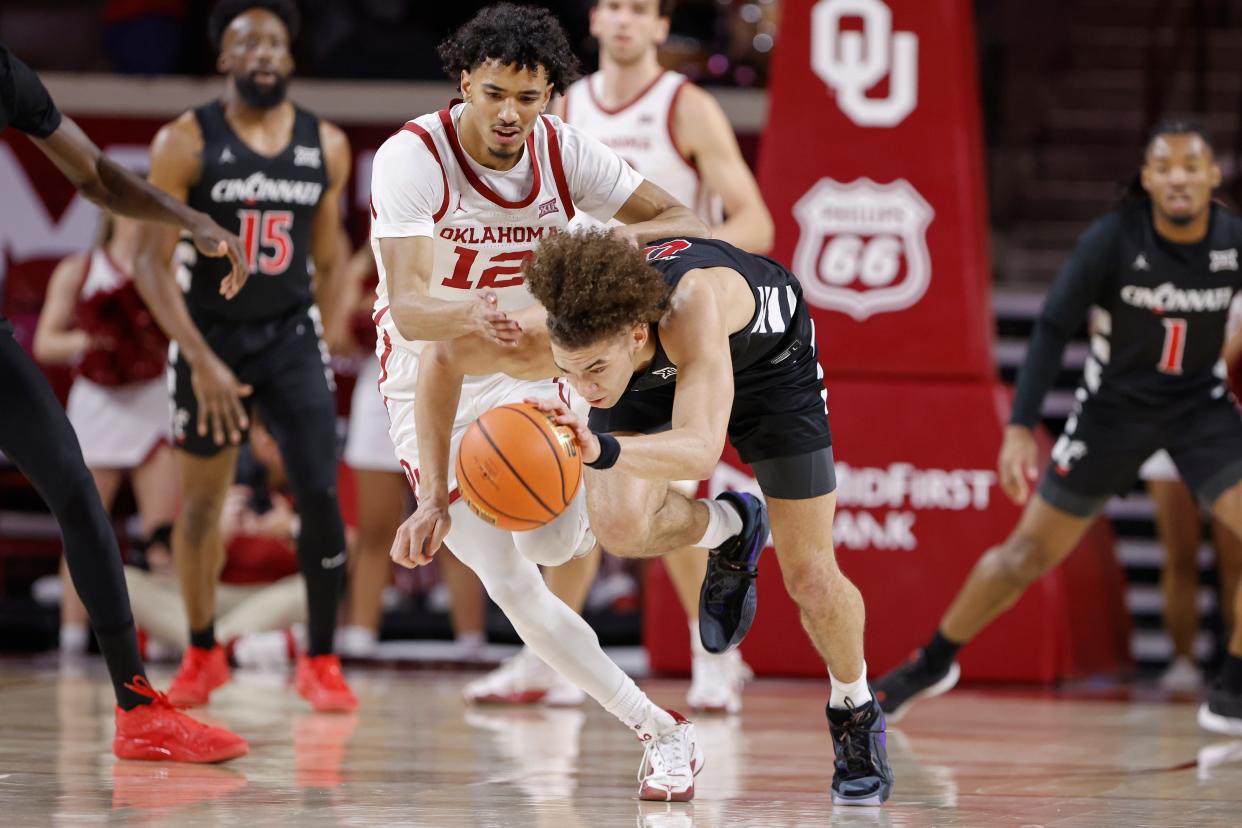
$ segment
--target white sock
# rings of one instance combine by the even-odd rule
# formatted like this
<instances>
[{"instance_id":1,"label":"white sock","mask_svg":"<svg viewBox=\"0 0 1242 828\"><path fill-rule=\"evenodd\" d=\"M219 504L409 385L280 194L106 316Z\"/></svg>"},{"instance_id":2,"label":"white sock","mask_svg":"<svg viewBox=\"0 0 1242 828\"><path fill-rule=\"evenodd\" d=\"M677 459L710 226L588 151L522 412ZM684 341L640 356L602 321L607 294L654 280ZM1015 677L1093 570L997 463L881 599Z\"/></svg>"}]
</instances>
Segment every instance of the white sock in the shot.
<instances>
[{"instance_id":1,"label":"white sock","mask_svg":"<svg viewBox=\"0 0 1242 828\"><path fill-rule=\"evenodd\" d=\"M702 644L699 630L698 619L694 618L689 620L689 631L692 657L697 658L710 655L706 650Z\"/></svg>"},{"instance_id":2,"label":"white sock","mask_svg":"<svg viewBox=\"0 0 1242 828\"><path fill-rule=\"evenodd\" d=\"M729 504L719 500L703 498L696 501L705 505L708 510L708 523L704 535L694 546L709 549L714 549L741 532L743 527L742 518L738 511Z\"/></svg>"},{"instance_id":3,"label":"white sock","mask_svg":"<svg viewBox=\"0 0 1242 828\"><path fill-rule=\"evenodd\" d=\"M656 706L630 678L625 677L621 688L602 706L629 727L643 741L663 735L676 727L676 720L666 711Z\"/></svg>"},{"instance_id":4,"label":"white sock","mask_svg":"<svg viewBox=\"0 0 1242 828\"><path fill-rule=\"evenodd\" d=\"M847 698L853 706L860 707L871 701L872 697L867 682L867 668L864 660L859 678L851 682L843 682L839 680L829 671L831 686L830 707L840 709L847 709Z\"/></svg>"}]
</instances>

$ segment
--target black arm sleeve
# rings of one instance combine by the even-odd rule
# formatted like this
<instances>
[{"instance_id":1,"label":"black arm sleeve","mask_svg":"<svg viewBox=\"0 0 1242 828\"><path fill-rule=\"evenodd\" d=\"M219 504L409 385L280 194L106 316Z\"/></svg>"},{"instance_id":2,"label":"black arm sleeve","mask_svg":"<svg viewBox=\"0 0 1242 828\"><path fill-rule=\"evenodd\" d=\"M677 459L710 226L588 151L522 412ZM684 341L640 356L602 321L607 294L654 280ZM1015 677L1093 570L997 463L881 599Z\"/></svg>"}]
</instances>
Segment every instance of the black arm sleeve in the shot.
<instances>
[{"instance_id":1,"label":"black arm sleeve","mask_svg":"<svg viewBox=\"0 0 1242 828\"><path fill-rule=\"evenodd\" d=\"M35 72L14 56L0 43L0 130L10 125L37 138L46 138L60 126L62 117L51 97Z\"/></svg>"},{"instance_id":2,"label":"black arm sleeve","mask_svg":"<svg viewBox=\"0 0 1242 828\"><path fill-rule=\"evenodd\" d=\"M1028 348L1023 366L1018 376L1010 424L1032 427L1039 418L1043 400L1061 367L1063 352L1069 340L1085 320L1091 306L1100 300L1114 276L1121 223L1118 214L1112 213L1096 222L1083 233L1071 257L1061 269L1047 296Z\"/></svg>"}]
</instances>

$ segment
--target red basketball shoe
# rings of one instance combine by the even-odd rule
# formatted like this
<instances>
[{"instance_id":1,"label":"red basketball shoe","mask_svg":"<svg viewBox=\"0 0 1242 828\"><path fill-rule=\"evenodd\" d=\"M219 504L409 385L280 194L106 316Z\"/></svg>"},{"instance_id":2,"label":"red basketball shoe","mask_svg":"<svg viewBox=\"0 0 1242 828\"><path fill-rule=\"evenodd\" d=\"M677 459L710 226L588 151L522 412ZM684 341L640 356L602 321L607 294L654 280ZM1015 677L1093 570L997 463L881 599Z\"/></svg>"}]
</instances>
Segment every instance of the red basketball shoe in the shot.
<instances>
[{"instance_id":1,"label":"red basketball shoe","mask_svg":"<svg viewBox=\"0 0 1242 828\"><path fill-rule=\"evenodd\" d=\"M115 715L116 729L113 745L114 754L120 759L201 763L221 762L245 755L249 747L242 738L223 728L208 726L177 710L166 695L154 689L144 676L135 676L132 683L124 686L152 701L127 711L117 708Z\"/></svg>"},{"instance_id":2,"label":"red basketball shoe","mask_svg":"<svg viewBox=\"0 0 1242 828\"><path fill-rule=\"evenodd\" d=\"M200 706L206 704L212 691L231 679L231 673L224 648L218 644L209 650L190 645L184 653L180 666L171 683L168 695L173 704L187 707Z\"/></svg>"},{"instance_id":3,"label":"red basketball shoe","mask_svg":"<svg viewBox=\"0 0 1242 828\"><path fill-rule=\"evenodd\" d=\"M359 706L356 697L346 682L341 670L339 658L334 654L326 654L313 657L303 654L298 660L295 678L295 687L298 693L309 702L317 712L352 712Z\"/></svg>"}]
</instances>

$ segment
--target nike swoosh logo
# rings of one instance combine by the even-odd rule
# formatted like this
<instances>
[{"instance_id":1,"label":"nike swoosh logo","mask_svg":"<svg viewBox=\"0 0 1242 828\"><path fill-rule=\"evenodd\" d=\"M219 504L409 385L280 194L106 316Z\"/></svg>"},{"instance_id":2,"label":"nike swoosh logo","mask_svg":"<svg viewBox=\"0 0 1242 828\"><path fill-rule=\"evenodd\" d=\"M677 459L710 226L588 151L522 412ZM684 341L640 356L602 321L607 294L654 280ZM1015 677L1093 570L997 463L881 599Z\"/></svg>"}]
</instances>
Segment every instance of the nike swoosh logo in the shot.
<instances>
[{"instance_id":1,"label":"nike swoosh logo","mask_svg":"<svg viewBox=\"0 0 1242 828\"><path fill-rule=\"evenodd\" d=\"M327 569L331 569L336 568L342 565L346 562L346 552L342 551L336 556L329 558L322 558L321 561L322 568Z\"/></svg>"}]
</instances>

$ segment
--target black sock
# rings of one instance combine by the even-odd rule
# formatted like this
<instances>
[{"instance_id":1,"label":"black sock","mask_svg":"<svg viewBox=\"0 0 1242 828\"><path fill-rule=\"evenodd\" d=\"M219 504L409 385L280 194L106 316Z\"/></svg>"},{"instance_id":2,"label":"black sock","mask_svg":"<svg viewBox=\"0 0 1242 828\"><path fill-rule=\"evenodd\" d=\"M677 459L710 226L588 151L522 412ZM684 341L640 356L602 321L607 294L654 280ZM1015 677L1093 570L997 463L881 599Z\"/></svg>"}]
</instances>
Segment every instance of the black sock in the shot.
<instances>
[{"instance_id":1,"label":"black sock","mask_svg":"<svg viewBox=\"0 0 1242 828\"><path fill-rule=\"evenodd\" d=\"M149 703L151 699L126 688L125 684L135 684L134 679L140 676L145 678L145 671L138 650L135 628L131 625L127 630L107 633L95 630L96 638L113 684L118 706L123 710L130 710L139 705Z\"/></svg>"},{"instance_id":2,"label":"black sock","mask_svg":"<svg viewBox=\"0 0 1242 828\"><path fill-rule=\"evenodd\" d=\"M216 642L214 632L214 620L203 629L190 631L190 644L195 647L210 650L216 646Z\"/></svg>"},{"instance_id":3,"label":"black sock","mask_svg":"<svg viewBox=\"0 0 1242 828\"><path fill-rule=\"evenodd\" d=\"M938 629L923 649L922 661L933 673L941 673L948 670L962 645L951 641L945 637Z\"/></svg>"},{"instance_id":4,"label":"black sock","mask_svg":"<svg viewBox=\"0 0 1242 828\"><path fill-rule=\"evenodd\" d=\"M1227 690L1234 693L1242 693L1242 657L1228 653L1223 663L1219 675L1219 684Z\"/></svg>"}]
</instances>

